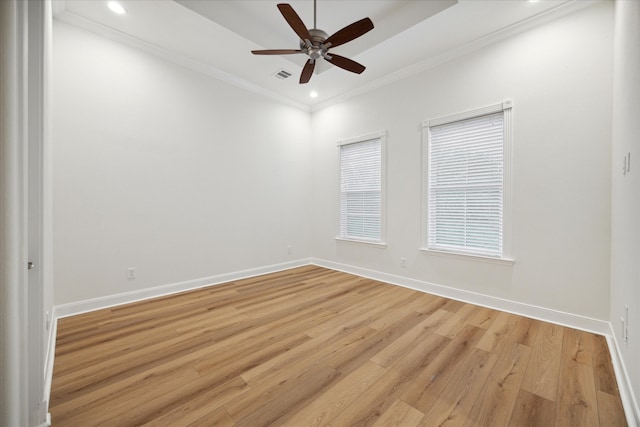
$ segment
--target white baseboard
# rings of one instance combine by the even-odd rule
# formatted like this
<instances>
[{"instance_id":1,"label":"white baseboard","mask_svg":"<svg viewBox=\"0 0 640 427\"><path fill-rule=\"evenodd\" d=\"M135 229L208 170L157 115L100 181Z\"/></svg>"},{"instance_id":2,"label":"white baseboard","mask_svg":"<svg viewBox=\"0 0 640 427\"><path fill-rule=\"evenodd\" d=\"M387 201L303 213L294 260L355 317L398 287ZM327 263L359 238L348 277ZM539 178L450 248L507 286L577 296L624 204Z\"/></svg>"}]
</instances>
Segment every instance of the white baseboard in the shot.
<instances>
[{"instance_id":1,"label":"white baseboard","mask_svg":"<svg viewBox=\"0 0 640 427\"><path fill-rule=\"evenodd\" d=\"M620 357L620 352L609 322L519 302L440 285L405 277L316 258L307 258L294 261L244 270L129 292L61 305L54 307L48 347L46 370L46 402L49 402L55 343L58 319L65 317L114 306L224 283L307 265L314 265L356 275L444 297L565 326L606 336L623 404L629 426L640 426L640 414L623 360Z\"/></svg>"},{"instance_id":2,"label":"white baseboard","mask_svg":"<svg viewBox=\"0 0 640 427\"><path fill-rule=\"evenodd\" d=\"M110 307L163 296L186 291L256 276L312 264L308 258L293 261L238 271L197 279L175 283L118 294L112 295L55 306L56 319L61 318Z\"/></svg>"},{"instance_id":3,"label":"white baseboard","mask_svg":"<svg viewBox=\"0 0 640 427\"><path fill-rule=\"evenodd\" d=\"M44 388L45 397L43 397L45 404L45 409L48 413L49 405L54 364L57 329L57 320L56 307L52 308L49 329L49 334L47 344L47 349L45 357ZM49 426L50 424L50 415L47 415L49 420Z\"/></svg>"},{"instance_id":4,"label":"white baseboard","mask_svg":"<svg viewBox=\"0 0 640 427\"><path fill-rule=\"evenodd\" d=\"M404 287L473 304L519 315L590 332L602 335L610 334L609 322L546 308L469 291L431 283L410 278L348 265L320 259L312 258L311 262L315 265L385 282Z\"/></svg>"},{"instance_id":5,"label":"white baseboard","mask_svg":"<svg viewBox=\"0 0 640 427\"><path fill-rule=\"evenodd\" d=\"M238 271L197 279L138 290L55 306L55 320L65 317L96 310L204 287L311 264L385 282L396 285L453 299L499 310L603 335L610 335L609 322L560 311L455 288L382 272L316 258L306 258L288 262Z\"/></svg>"},{"instance_id":6,"label":"white baseboard","mask_svg":"<svg viewBox=\"0 0 640 427\"><path fill-rule=\"evenodd\" d=\"M559 311L495 297L435 284L405 277L315 258L311 258L311 264L356 275L436 295L490 308L594 333L605 336L607 341L628 425L632 427L640 427L640 412L623 359L620 356L620 350L614 334L610 322Z\"/></svg>"},{"instance_id":7,"label":"white baseboard","mask_svg":"<svg viewBox=\"0 0 640 427\"><path fill-rule=\"evenodd\" d=\"M607 336L607 343L610 350L612 362L614 369L618 385L620 395L625 412L628 426L640 426L640 408L633 389L631 383L626 366L622 357L622 353L615 334L613 330L613 326L610 323L610 330Z\"/></svg>"}]
</instances>

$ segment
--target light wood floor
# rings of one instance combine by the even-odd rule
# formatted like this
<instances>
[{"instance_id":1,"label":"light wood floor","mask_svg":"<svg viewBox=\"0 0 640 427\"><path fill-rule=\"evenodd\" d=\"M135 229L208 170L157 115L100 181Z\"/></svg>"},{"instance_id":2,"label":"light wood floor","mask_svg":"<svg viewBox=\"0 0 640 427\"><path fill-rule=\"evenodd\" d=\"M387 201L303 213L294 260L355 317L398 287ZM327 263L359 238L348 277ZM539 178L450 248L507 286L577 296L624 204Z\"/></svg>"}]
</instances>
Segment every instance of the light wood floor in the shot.
<instances>
[{"instance_id":1,"label":"light wood floor","mask_svg":"<svg viewBox=\"0 0 640 427\"><path fill-rule=\"evenodd\" d=\"M322 268L310 266L62 319L59 323L50 410L54 426L262 426L271 425L394 426L621 426L626 424L605 338L584 332L426 294Z\"/></svg>"}]
</instances>

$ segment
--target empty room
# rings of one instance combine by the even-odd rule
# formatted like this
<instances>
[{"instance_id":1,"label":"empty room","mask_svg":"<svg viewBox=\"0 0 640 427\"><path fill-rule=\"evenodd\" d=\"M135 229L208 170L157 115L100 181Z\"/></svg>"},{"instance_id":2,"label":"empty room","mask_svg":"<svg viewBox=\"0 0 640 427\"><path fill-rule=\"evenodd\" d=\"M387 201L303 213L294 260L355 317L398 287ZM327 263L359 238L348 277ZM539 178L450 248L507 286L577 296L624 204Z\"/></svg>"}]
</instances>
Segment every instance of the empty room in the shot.
<instances>
[{"instance_id":1,"label":"empty room","mask_svg":"<svg viewBox=\"0 0 640 427\"><path fill-rule=\"evenodd\" d=\"M640 189L640 2L629 0L293 0L285 3L269 0L7 0L0 3L2 117L0 162L2 295L0 425L15 426L529 426L636 426L640 424Z\"/></svg>"}]
</instances>

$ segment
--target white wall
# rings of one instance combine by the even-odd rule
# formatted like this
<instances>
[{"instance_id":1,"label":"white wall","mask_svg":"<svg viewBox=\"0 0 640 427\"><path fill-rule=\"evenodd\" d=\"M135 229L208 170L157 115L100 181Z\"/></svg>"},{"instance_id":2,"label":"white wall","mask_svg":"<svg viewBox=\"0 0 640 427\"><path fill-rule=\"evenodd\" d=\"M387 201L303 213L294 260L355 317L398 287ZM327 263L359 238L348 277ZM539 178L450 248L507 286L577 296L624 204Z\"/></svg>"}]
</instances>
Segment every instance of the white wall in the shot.
<instances>
[{"instance_id":1,"label":"white wall","mask_svg":"<svg viewBox=\"0 0 640 427\"><path fill-rule=\"evenodd\" d=\"M319 111L313 114L313 164L312 237L314 258L411 278L431 283L603 320L608 319L609 281L611 118L613 8L611 3L605 2L510 38L422 73ZM513 185L513 245L514 265L501 265L430 255L419 251L421 238L421 122L426 119L485 106L511 98L514 102ZM384 129L388 131L387 248L382 248L335 241L338 219L337 140ZM408 259L407 269L400 266L402 256Z\"/></svg>"},{"instance_id":2,"label":"white wall","mask_svg":"<svg viewBox=\"0 0 640 427\"><path fill-rule=\"evenodd\" d=\"M310 114L277 103L56 20L54 24L53 64L54 216L55 248L55 301L56 305L277 264L311 256L308 231L308 164L310 144ZM127 267L136 267L137 279L126 278Z\"/></svg>"},{"instance_id":3,"label":"white wall","mask_svg":"<svg viewBox=\"0 0 640 427\"><path fill-rule=\"evenodd\" d=\"M611 322L614 334L636 398L636 420L640 424L640 412L638 408L638 397L640 397L640 119L640 3L633 1L616 1L615 28L613 114L612 197L611 282ZM625 344L620 319L625 317L625 305L629 307L629 317L628 321L629 341ZM631 152L631 170L625 176L622 171L623 157Z\"/></svg>"}]
</instances>

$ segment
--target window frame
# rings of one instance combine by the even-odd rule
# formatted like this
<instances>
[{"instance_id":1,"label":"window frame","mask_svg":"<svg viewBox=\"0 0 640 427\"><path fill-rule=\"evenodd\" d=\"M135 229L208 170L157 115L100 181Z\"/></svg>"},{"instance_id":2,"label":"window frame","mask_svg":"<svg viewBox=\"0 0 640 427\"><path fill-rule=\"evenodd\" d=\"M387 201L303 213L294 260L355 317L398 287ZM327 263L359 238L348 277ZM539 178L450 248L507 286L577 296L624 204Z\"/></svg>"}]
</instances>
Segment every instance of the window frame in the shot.
<instances>
[{"instance_id":1,"label":"window frame","mask_svg":"<svg viewBox=\"0 0 640 427\"><path fill-rule=\"evenodd\" d=\"M510 99L502 102L471 110L438 117L423 121L422 150L422 185L421 189L422 203L422 215L421 222L422 232L420 250L427 254L488 262L502 264L513 264L514 260L512 256L512 180L512 147L513 139L512 135L513 123L512 111L513 103ZM447 124L497 113L503 112L503 189L502 212L502 254L498 256L468 252L461 250L447 250L439 248L430 248L428 244L429 234L429 171L430 127Z\"/></svg>"},{"instance_id":2,"label":"window frame","mask_svg":"<svg viewBox=\"0 0 640 427\"><path fill-rule=\"evenodd\" d=\"M380 131L337 141L337 147L338 191L337 195L338 203L338 219L336 241L368 245L378 247L386 247L386 193L387 157L386 151L387 139L387 133L385 129ZM380 208L380 239L378 240L359 238L343 235L341 223L342 219L342 194L341 190L342 180L342 147L348 145L367 142L376 140L380 141Z\"/></svg>"}]
</instances>

